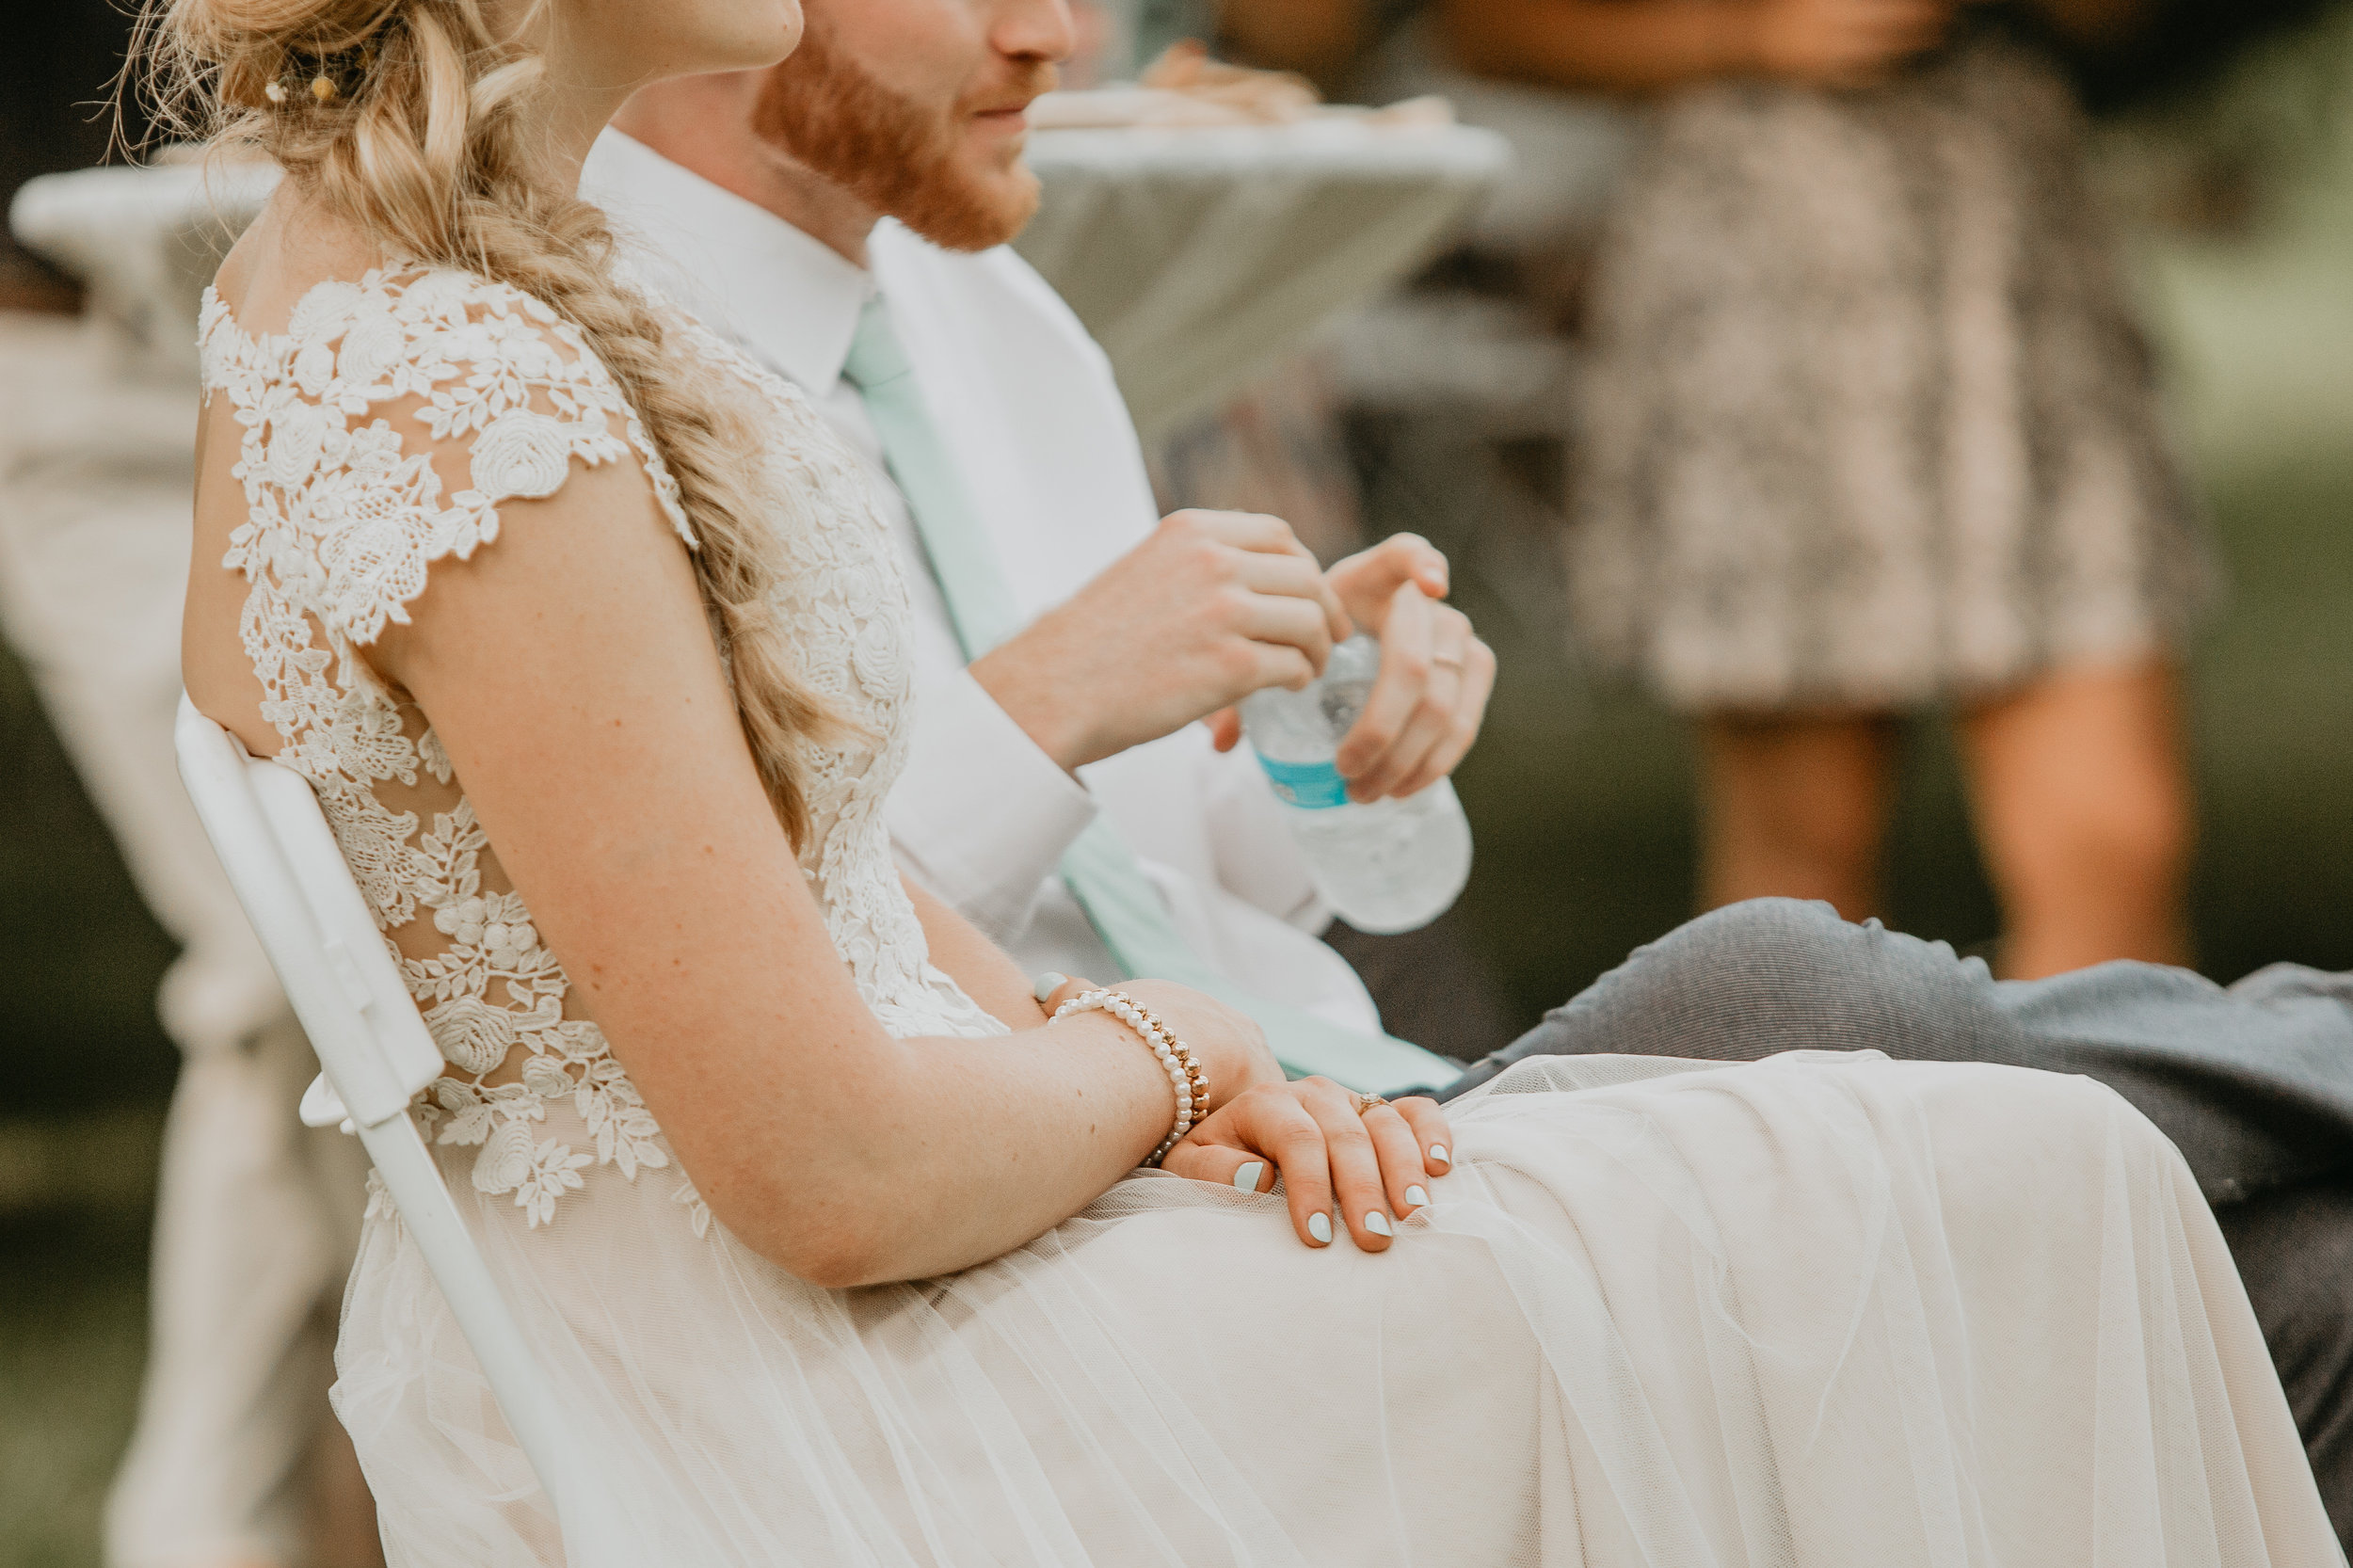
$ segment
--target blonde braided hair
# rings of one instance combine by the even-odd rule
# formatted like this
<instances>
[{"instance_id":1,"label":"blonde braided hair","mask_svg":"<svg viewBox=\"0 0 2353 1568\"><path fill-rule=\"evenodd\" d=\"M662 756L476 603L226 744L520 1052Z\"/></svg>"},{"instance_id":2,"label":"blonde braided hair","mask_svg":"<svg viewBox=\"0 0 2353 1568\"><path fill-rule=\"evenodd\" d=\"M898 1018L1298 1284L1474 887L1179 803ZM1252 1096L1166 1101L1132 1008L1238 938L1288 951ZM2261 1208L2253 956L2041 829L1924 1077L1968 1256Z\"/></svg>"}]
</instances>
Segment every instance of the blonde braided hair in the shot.
<instances>
[{"instance_id":1,"label":"blonde braided hair","mask_svg":"<svg viewBox=\"0 0 2353 1568\"><path fill-rule=\"evenodd\" d=\"M572 324L617 383L673 476L698 541L695 570L729 667L742 725L778 819L797 844L808 827L808 802L794 741L837 733L840 722L800 674L785 629L770 611L772 591L786 571L759 464L760 428L701 369L669 321L613 271L614 233L595 204L535 180L523 109L540 84L541 62L516 42L550 2L533 0L513 35L495 32L481 0L148 0L132 59L160 128L268 155L302 188L407 260L465 270L521 289Z\"/></svg>"}]
</instances>

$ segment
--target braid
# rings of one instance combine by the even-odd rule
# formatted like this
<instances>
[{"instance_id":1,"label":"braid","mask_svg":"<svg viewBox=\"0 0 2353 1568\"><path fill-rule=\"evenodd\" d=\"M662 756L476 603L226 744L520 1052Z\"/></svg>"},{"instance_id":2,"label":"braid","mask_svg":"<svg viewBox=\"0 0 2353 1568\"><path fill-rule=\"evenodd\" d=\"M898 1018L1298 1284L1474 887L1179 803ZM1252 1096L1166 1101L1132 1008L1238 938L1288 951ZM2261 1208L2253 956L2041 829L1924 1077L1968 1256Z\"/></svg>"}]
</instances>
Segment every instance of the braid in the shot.
<instances>
[{"instance_id":1,"label":"braid","mask_svg":"<svg viewBox=\"0 0 2353 1568\"><path fill-rule=\"evenodd\" d=\"M808 823L796 741L833 733L839 722L799 672L788 632L769 608L785 568L758 465L745 460L761 443L756 423L714 386L665 317L613 271L615 236L595 204L533 181L521 108L539 82L539 61L491 31L478 0L149 0L136 51L162 126L265 153L312 192L408 260L472 271L537 297L576 328L616 382L672 475L699 543L693 555L699 587L728 664L740 720L778 819L797 843ZM331 87L314 98L311 80Z\"/></svg>"}]
</instances>

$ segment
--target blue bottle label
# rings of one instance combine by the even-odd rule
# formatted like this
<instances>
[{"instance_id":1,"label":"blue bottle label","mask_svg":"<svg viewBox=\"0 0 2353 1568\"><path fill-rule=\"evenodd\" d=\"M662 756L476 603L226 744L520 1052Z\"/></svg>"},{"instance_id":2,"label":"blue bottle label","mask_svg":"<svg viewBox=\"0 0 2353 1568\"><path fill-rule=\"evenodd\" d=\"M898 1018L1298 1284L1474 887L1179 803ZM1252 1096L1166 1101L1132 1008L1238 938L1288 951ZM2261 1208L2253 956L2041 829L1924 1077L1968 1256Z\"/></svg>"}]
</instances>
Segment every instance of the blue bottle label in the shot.
<instances>
[{"instance_id":1,"label":"blue bottle label","mask_svg":"<svg viewBox=\"0 0 2353 1568\"><path fill-rule=\"evenodd\" d=\"M1348 804L1346 781L1331 762L1285 762L1258 755L1276 795L1289 804L1307 809L1332 808Z\"/></svg>"}]
</instances>

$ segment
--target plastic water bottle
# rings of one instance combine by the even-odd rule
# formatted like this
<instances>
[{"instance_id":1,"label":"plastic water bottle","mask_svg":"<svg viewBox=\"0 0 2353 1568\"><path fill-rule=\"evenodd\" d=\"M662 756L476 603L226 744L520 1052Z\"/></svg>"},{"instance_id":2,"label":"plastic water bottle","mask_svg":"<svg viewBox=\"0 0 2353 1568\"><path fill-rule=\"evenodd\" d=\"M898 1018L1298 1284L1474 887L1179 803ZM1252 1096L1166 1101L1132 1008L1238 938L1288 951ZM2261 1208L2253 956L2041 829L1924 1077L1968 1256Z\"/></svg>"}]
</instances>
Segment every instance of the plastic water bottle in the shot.
<instances>
[{"instance_id":1,"label":"plastic water bottle","mask_svg":"<svg viewBox=\"0 0 2353 1568\"><path fill-rule=\"evenodd\" d=\"M1394 934L1424 927L1452 905L1467 880L1472 858L1472 834L1449 779L1441 779L1414 795L1363 804L1351 802L1334 760L1339 744L1365 707L1378 671L1380 653L1376 639L1360 635L1336 648L1321 678L1299 693L1273 687L1255 694L1241 704L1245 731L1273 785L1319 892L1348 923L1367 933Z\"/></svg>"}]
</instances>

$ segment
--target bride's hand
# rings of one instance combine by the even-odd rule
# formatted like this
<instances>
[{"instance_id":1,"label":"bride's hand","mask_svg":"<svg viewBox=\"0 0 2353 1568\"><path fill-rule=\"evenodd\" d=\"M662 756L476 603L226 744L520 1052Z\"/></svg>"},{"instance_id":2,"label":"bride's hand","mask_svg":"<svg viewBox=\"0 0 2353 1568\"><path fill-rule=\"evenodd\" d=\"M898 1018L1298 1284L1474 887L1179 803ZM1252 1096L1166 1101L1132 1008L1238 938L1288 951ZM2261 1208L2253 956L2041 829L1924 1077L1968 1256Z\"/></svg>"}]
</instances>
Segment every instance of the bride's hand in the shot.
<instances>
[{"instance_id":1,"label":"bride's hand","mask_svg":"<svg viewBox=\"0 0 2353 1568\"><path fill-rule=\"evenodd\" d=\"M1116 987L1159 1018L1195 1056L1211 1080L1210 1112L1162 1160L1162 1169L1192 1178L1267 1192L1281 1173L1294 1228L1308 1246L1327 1247L1334 1238L1332 1220L1336 1206L1360 1250L1385 1251L1393 1236L1391 1215L1403 1216L1429 1203L1427 1180L1449 1172L1451 1134L1435 1100L1420 1096L1369 1107L1355 1093L1321 1076L1288 1082L1256 1022L1214 999L1170 982L1135 979ZM1091 982L1055 974L1039 977L1039 1005L1048 1018L1064 1002L1097 987Z\"/></svg>"},{"instance_id":2,"label":"bride's hand","mask_svg":"<svg viewBox=\"0 0 2353 1568\"><path fill-rule=\"evenodd\" d=\"M1436 1101L1421 1096L1359 1109L1364 1097L1327 1079L1317 1077L1295 1081L1257 1083L1224 1103L1166 1155L1161 1166L1174 1174L1262 1192L1271 1190L1278 1169L1284 1179L1292 1224L1307 1245L1322 1248L1333 1240L1332 1217L1336 1206L1360 1250L1385 1251L1394 1235L1390 1215L1405 1216L1430 1202L1426 1182L1450 1170L1451 1133Z\"/></svg>"}]
</instances>

